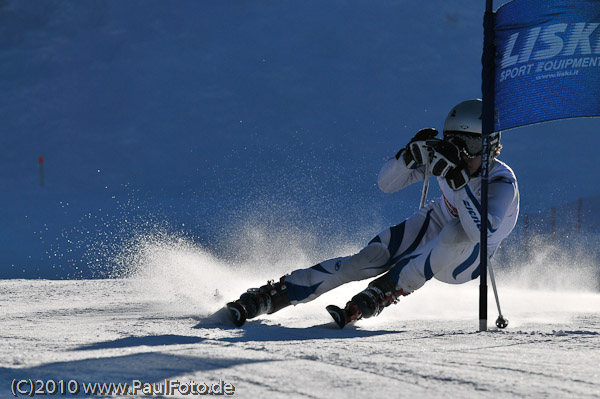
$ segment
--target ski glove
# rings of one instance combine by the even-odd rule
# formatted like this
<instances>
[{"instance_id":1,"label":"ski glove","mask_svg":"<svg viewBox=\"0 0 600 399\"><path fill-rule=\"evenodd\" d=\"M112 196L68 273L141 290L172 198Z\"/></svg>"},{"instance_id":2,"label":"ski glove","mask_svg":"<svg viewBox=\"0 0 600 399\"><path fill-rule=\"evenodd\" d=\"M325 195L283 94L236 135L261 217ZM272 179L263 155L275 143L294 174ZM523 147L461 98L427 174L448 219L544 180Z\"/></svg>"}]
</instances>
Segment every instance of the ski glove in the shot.
<instances>
[{"instance_id":1,"label":"ski glove","mask_svg":"<svg viewBox=\"0 0 600 399\"><path fill-rule=\"evenodd\" d=\"M432 173L434 176L445 177L450 188L456 191L463 187L469 182L470 178L466 163L461 159L460 150L457 146L450 142L446 141L439 141L432 147L434 154L432 162Z\"/></svg>"},{"instance_id":2,"label":"ski glove","mask_svg":"<svg viewBox=\"0 0 600 399\"><path fill-rule=\"evenodd\" d=\"M439 141L432 147L433 151L433 157L431 165L431 171L434 176L445 177L450 170L459 166L462 162L459 148L451 142L445 141Z\"/></svg>"},{"instance_id":3,"label":"ski glove","mask_svg":"<svg viewBox=\"0 0 600 399\"><path fill-rule=\"evenodd\" d=\"M458 167L450 170L446 175L446 180L448 184L452 190L456 191L462 188L467 185L470 180L470 175L466 167Z\"/></svg>"},{"instance_id":4,"label":"ski glove","mask_svg":"<svg viewBox=\"0 0 600 399\"><path fill-rule=\"evenodd\" d=\"M401 149L396 155L395 158L399 160L401 155L407 168L414 169L425 164L426 160L429 160L429 145L431 144L431 140L438 134L438 130L431 128L427 128L419 130L416 134L410 141L405 148Z\"/></svg>"}]
</instances>

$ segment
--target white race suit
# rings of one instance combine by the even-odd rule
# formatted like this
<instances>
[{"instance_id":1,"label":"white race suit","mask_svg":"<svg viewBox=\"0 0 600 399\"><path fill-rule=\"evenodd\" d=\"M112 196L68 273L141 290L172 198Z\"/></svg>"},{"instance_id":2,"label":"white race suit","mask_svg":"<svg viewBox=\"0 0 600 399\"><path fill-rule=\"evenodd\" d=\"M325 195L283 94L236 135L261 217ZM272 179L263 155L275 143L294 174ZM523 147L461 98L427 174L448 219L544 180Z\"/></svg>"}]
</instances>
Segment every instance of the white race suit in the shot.
<instances>
[{"instance_id":1,"label":"white race suit","mask_svg":"<svg viewBox=\"0 0 600 399\"><path fill-rule=\"evenodd\" d=\"M291 304L307 302L330 290L348 282L375 277L387 271L397 283L396 288L407 294L419 288L433 277L446 283L459 284L478 278L480 271L479 257L481 216L480 192L481 176L471 177L468 184L456 191L451 190L444 178L437 178L442 195L401 223L383 231L369 242L359 253L349 256L327 260L309 268L296 270L284 278ZM519 210L519 192L516 178L511 168L495 158L489 165L488 212L488 255L492 256L504 238L508 236L516 224ZM425 166L414 169L407 168L402 159L392 158L383 165L378 178L378 186L384 193L393 193L411 184L424 179Z\"/></svg>"}]
</instances>

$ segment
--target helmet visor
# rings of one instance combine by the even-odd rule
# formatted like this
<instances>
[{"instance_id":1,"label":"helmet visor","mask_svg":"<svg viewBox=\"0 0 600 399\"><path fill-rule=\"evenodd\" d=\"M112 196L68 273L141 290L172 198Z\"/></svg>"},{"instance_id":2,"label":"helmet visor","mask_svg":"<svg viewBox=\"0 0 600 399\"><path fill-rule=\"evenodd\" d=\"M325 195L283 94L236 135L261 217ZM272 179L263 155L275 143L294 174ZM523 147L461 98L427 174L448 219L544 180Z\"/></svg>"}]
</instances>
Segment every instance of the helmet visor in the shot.
<instances>
[{"instance_id":1,"label":"helmet visor","mask_svg":"<svg viewBox=\"0 0 600 399\"><path fill-rule=\"evenodd\" d=\"M477 134L470 133L464 132L458 132L450 131L444 133L444 139L449 142L453 143L455 145L469 158L473 158L482 154L482 139L481 135Z\"/></svg>"}]
</instances>

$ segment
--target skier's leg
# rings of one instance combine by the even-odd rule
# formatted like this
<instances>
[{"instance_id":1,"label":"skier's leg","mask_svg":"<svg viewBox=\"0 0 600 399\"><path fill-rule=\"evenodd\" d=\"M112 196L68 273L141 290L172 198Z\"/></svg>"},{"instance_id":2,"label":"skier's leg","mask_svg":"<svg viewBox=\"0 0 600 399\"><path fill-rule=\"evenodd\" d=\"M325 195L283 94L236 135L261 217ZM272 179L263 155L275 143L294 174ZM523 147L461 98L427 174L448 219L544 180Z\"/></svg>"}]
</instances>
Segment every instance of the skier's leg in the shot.
<instances>
[{"instance_id":1,"label":"skier's leg","mask_svg":"<svg viewBox=\"0 0 600 399\"><path fill-rule=\"evenodd\" d=\"M385 230L370 241L368 245L355 255L327 260L309 268L297 270L284 277L288 296L292 304L308 302L329 291L345 283L371 278L383 273L393 266L398 255L405 252L409 252L417 248L439 231L436 227L436 223L432 221L431 210L425 208L398 225Z\"/></svg>"},{"instance_id":2,"label":"skier's leg","mask_svg":"<svg viewBox=\"0 0 600 399\"><path fill-rule=\"evenodd\" d=\"M433 277L441 281L452 284L460 284L479 277L479 243L471 241L465 232L459 220L455 219L447 224L436 238L422 247L415 258L400 262L390 270L391 277L397 282L396 286L405 292L410 293L421 287Z\"/></svg>"},{"instance_id":3,"label":"skier's leg","mask_svg":"<svg viewBox=\"0 0 600 399\"><path fill-rule=\"evenodd\" d=\"M464 231L458 219L448 223L436 237L413 251L402 254L395 265L384 275L371 282L366 289L353 297L347 304L345 310L346 323L357 319L370 317L378 315L384 308L397 301L400 296L404 296L423 286L428 280L435 276L439 280L456 284L466 282L479 276L479 244L471 241Z\"/></svg>"},{"instance_id":4,"label":"skier's leg","mask_svg":"<svg viewBox=\"0 0 600 399\"><path fill-rule=\"evenodd\" d=\"M322 294L348 282L369 278L381 273L380 268L389 260L389 253L386 247L380 242L372 242L356 254L349 256L331 259L322 262L309 268L296 270L284 277L289 299L292 304L304 303L313 300Z\"/></svg>"},{"instance_id":5,"label":"skier's leg","mask_svg":"<svg viewBox=\"0 0 600 399\"><path fill-rule=\"evenodd\" d=\"M388 270L396 261L389 255L412 251L436 233L436 223L432 222L431 211L428 207L421 210L401 224L385 230L370 241L368 245L355 255L327 260L311 267L294 271L288 275L282 277L278 283L270 283L257 289L251 289L236 301L229 304L235 307L238 303L238 311L247 313L247 318L252 318L265 313L273 313L291 304L296 304L311 301L324 293L345 283L374 277ZM241 325L245 321L246 317L242 317Z\"/></svg>"},{"instance_id":6,"label":"skier's leg","mask_svg":"<svg viewBox=\"0 0 600 399\"><path fill-rule=\"evenodd\" d=\"M352 256L331 259L306 269L300 269L282 277L278 283L269 282L262 287L250 289L237 300L228 304L235 324L240 326L247 320L266 313L273 313L290 305L312 300L323 293L353 279L361 279L374 276L373 269L357 273L353 277L349 271L357 269L361 265L377 265L384 264L389 257L388 250L378 242L370 244L358 253Z\"/></svg>"}]
</instances>

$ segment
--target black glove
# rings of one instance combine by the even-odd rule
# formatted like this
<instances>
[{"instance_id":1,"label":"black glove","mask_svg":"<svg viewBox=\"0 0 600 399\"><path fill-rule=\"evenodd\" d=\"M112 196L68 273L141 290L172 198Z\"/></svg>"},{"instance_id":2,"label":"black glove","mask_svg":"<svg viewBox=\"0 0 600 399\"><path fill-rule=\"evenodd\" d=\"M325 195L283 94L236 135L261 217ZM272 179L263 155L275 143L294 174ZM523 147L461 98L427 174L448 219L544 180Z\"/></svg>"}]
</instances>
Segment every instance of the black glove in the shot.
<instances>
[{"instance_id":1,"label":"black glove","mask_svg":"<svg viewBox=\"0 0 600 399\"><path fill-rule=\"evenodd\" d=\"M438 133L437 129L429 128L419 130L416 134L410 141L405 148L401 149L396 155L396 159L400 159L401 155L405 164L408 168L413 169L425 164L426 159L429 157L429 147L427 141L431 141Z\"/></svg>"},{"instance_id":2,"label":"black glove","mask_svg":"<svg viewBox=\"0 0 600 399\"><path fill-rule=\"evenodd\" d=\"M446 180L448 184L452 190L456 191L467 185L470 179L470 175L466 167L458 167L450 170L446 175Z\"/></svg>"},{"instance_id":3,"label":"black glove","mask_svg":"<svg viewBox=\"0 0 600 399\"><path fill-rule=\"evenodd\" d=\"M459 148L451 142L445 141L438 141L432 148L434 154L431 165L431 171L434 176L445 177L450 170L457 167L462 162Z\"/></svg>"},{"instance_id":4,"label":"black glove","mask_svg":"<svg viewBox=\"0 0 600 399\"><path fill-rule=\"evenodd\" d=\"M446 141L439 141L432 147L434 154L431 167L432 173L435 176L445 177L450 188L456 191L463 187L469 182L470 178L466 163L462 159L460 149L453 143Z\"/></svg>"}]
</instances>

